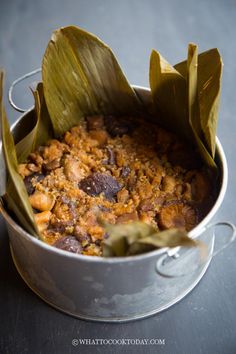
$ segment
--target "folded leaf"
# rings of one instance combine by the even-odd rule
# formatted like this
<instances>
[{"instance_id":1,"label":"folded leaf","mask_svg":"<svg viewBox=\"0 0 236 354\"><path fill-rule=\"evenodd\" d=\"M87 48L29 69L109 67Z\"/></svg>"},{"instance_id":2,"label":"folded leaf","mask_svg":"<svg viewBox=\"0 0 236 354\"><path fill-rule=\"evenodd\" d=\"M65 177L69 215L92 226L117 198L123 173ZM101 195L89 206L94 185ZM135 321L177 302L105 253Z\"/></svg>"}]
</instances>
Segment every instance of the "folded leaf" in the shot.
<instances>
[{"instance_id":1,"label":"folded leaf","mask_svg":"<svg viewBox=\"0 0 236 354\"><path fill-rule=\"evenodd\" d=\"M0 72L0 113L0 117L2 129L2 145L8 174L7 189L7 194L5 197L9 207L15 214L23 228L34 236L38 237L39 233L36 224L34 220L34 216L31 205L30 205L26 189L23 181L21 177L18 173L18 165L14 143L14 142L9 126L6 115L5 110L3 106L3 74L4 73Z\"/></svg>"},{"instance_id":2,"label":"folded leaf","mask_svg":"<svg viewBox=\"0 0 236 354\"><path fill-rule=\"evenodd\" d=\"M200 117L198 97L198 50L196 45L190 43L188 47L187 73L187 80L188 102L188 109L189 121L192 128L195 134L201 139L201 130Z\"/></svg>"},{"instance_id":3,"label":"folded leaf","mask_svg":"<svg viewBox=\"0 0 236 354\"><path fill-rule=\"evenodd\" d=\"M185 78L176 70L157 52L153 49L150 60L150 71L149 75L151 91L154 103L161 112L162 113L159 117L161 125L186 139L192 142L192 131L188 119L188 109L187 104L188 100L187 95L187 84Z\"/></svg>"},{"instance_id":4,"label":"folded leaf","mask_svg":"<svg viewBox=\"0 0 236 354\"><path fill-rule=\"evenodd\" d=\"M189 121L192 128L193 134L194 132L195 141L201 155L208 166L214 169L218 169L212 157L206 148L204 144L203 136L201 128L200 111L199 107L198 90L198 65L197 46L194 44L189 44L188 52L187 69L187 76L188 98L188 107Z\"/></svg>"},{"instance_id":5,"label":"folded leaf","mask_svg":"<svg viewBox=\"0 0 236 354\"><path fill-rule=\"evenodd\" d=\"M52 122L55 135L59 136L69 129L73 126L79 124L81 118L88 115L97 114L104 114L127 115L137 112L140 103L138 98L126 79L114 55L109 47L93 35L77 27L71 26L55 31L47 48L43 59L42 74L44 87L45 99Z\"/></svg>"},{"instance_id":6,"label":"folded leaf","mask_svg":"<svg viewBox=\"0 0 236 354\"><path fill-rule=\"evenodd\" d=\"M32 91L35 101L35 124L33 128L16 146L16 151L19 164L20 163L25 161L29 155L37 146L45 144L49 139L53 137L52 125L47 109L44 97L43 89L43 85L40 81L37 86L36 90Z\"/></svg>"},{"instance_id":7,"label":"folded leaf","mask_svg":"<svg viewBox=\"0 0 236 354\"><path fill-rule=\"evenodd\" d=\"M218 112L220 100L221 81L222 73L222 69L223 65L221 57L217 49L213 50L202 54L201 59L204 63L204 65L201 65L199 69L198 86L198 92L200 108L201 127L203 132L208 149L213 157L215 156L215 142L218 117Z\"/></svg>"},{"instance_id":8,"label":"folded leaf","mask_svg":"<svg viewBox=\"0 0 236 354\"><path fill-rule=\"evenodd\" d=\"M157 248L168 247L175 247L179 246L188 247L193 247L198 246L198 242L188 237L187 232L176 229L172 229L159 232L152 226L142 222L135 222L124 224L111 225L100 221L109 236L108 238L103 241L103 257L120 256L124 256L146 252Z\"/></svg>"},{"instance_id":9,"label":"folded leaf","mask_svg":"<svg viewBox=\"0 0 236 354\"><path fill-rule=\"evenodd\" d=\"M197 147L202 158L206 165L216 171L217 167L214 161L214 156L205 144L205 135L202 126L202 121L200 117L200 112L204 111L199 102L198 95L199 95L197 57L197 47L190 45L189 50L189 60L181 63L173 67L156 51L152 51L150 62L150 84L153 101L156 110L161 111L159 118L159 124L181 136ZM212 142L214 139L215 131L212 135ZM214 111L216 114L216 105ZM188 74L190 71L190 78Z\"/></svg>"},{"instance_id":10,"label":"folded leaf","mask_svg":"<svg viewBox=\"0 0 236 354\"><path fill-rule=\"evenodd\" d=\"M206 146L208 150L213 158L215 154L215 141L217 124L218 116L218 111L220 98L221 84L222 71L223 65L219 50L215 48L204 52L198 55L198 97L199 101L200 113L201 128L204 135ZM177 64L173 67L184 77L187 78L187 61L182 62Z\"/></svg>"}]
</instances>

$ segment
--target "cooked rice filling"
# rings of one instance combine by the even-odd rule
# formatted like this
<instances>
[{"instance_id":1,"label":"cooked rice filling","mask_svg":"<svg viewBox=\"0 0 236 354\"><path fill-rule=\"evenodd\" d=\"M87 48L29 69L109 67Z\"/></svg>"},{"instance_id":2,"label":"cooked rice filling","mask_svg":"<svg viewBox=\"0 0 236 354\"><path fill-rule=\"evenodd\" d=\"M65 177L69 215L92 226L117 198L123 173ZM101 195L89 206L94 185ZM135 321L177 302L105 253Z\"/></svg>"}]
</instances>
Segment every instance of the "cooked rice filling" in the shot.
<instances>
[{"instance_id":1,"label":"cooked rice filling","mask_svg":"<svg viewBox=\"0 0 236 354\"><path fill-rule=\"evenodd\" d=\"M43 238L47 243L68 251L88 255L102 255L102 242L104 238L109 237L99 223L98 217L111 224L132 222L138 220L153 225L158 231L175 227L188 231L195 227L206 214L213 203L213 189L209 175L202 165L193 149L179 140L175 135L150 122L130 117L105 117L100 115L86 118L81 125L73 127L70 131L66 132L62 138L50 140L47 145L38 147L36 151L30 154L26 163L19 165L19 172L24 179L39 230Z\"/></svg>"}]
</instances>

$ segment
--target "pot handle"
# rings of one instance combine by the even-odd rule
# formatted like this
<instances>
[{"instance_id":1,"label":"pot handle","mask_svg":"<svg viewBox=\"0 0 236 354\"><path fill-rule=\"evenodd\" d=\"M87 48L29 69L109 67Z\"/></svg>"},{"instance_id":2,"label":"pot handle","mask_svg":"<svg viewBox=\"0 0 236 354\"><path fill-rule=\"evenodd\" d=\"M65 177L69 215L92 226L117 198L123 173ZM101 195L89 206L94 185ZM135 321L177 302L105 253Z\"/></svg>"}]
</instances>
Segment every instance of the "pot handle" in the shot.
<instances>
[{"instance_id":1,"label":"pot handle","mask_svg":"<svg viewBox=\"0 0 236 354\"><path fill-rule=\"evenodd\" d=\"M236 238L236 226L229 222L217 222L206 226L198 237L205 234L208 230L209 232L213 229L213 234L209 236L214 239L212 241L212 246L205 255L201 254L200 248L198 246L198 252L196 252L196 248L190 248L178 247L169 250L161 256L158 260L156 264L156 272L163 277L172 278L181 277L192 274L201 269L214 257L222 251L232 243ZM218 248L215 244L215 240L218 240L219 235L216 235L216 230L221 227L228 228L230 231L226 238L228 240L224 240ZM207 247L203 249L206 251Z\"/></svg>"},{"instance_id":2,"label":"pot handle","mask_svg":"<svg viewBox=\"0 0 236 354\"><path fill-rule=\"evenodd\" d=\"M40 72L41 72L41 68L38 68L20 77L14 81L13 82L10 87L8 93L8 99L11 106L16 110L20 112L26 112L27 110L28 109L23 109L19 107L14 103L13 98L13 91L16 85L21 82L30 77L35 75Z\"/></svg>"}]
</instances>

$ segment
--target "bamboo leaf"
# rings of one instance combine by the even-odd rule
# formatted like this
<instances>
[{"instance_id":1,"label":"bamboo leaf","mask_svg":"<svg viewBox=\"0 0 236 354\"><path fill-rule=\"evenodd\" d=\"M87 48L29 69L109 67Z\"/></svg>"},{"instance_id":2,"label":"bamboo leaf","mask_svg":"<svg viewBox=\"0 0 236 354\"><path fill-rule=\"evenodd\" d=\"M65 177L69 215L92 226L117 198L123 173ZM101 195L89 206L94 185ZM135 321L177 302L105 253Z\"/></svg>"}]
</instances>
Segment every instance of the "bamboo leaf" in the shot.
<instances>
[{"instance_id":1,"label":"bamboo leaf","mask_svg":"<svg viewBox=\"0 0 236 354\"><path fill-rule=\"evenodd\" d=\"M152 95L154 103L162 113L159 118L161 125L186 139L192 142L192 131L188 121L187 92L187 83L183 76L176 70L157 52L154 49L151 54L150 63L150 71L149 76Z\"/></svg>"},{"instance_id":2,"label":"bamboo leaf","mask_svg":"<svg viewBox=\"0 0 236 354\"><path fill-rule=\"evenodd\" d=\"M203 133L202 135L201 125L199 104L198 93L198 63L197 46L194 44L189 44L188 52L187 69L187 74L188 96L188 107L189 121L193 131L195 139L196 144L203 158L207 165L213 169L218 169L212 157L206 148L204 144Z\"/></svg>"},{"instance_id":3,"label":"bamboo leaf","mask_svg":"<svg viewBox=\"0 0 236 354\"><path fill-rule=\"evenodd\" d=\"M18 173L18 165L14 143L14 142L9 126L6 115L5 110L3 106L3 72L0 72L0 100L1 98L0 106L0 117L2 129L2 145L8 174L7 189L7 194L5 198L8 204L8 207L14 212L18 219L18 220L25 230L32 234L33 236L38 237L38 230L35 222L33 213L32 208L29 202L27 192L24 183L22 179Z\"/></svg>"},{"instance_id":4,"label":"bamboo leaf","mask_svg":"<svg viewBox=\"0 0 236 354\"><path fill-rule=\"evenodd\" d=\"M35 124L33 128L16 146L16 151L19 164L20 163L25 161L29 155L37 146L45 144L49 139L53 137L52 125L47 109L44 97L43 88L43 83L38 83L36 90L32 92L34 97L35 103Z\"/></svg>"},{"instance_id":5,"label":"bamboo leaf","mask_svg":"<svg viewBox=\"0 0 236 354\"><path fill-rule=\"evenodd\" d=\"M197 47L190 45L189 50L188 60L176 65L173 67L156 51L152 51L150 62L150 84L154 105L161 113L159 119L159 124L181 136L197 147L202 158L206 165L215 171L217 168L212 155L205 144L205 137L200 114L203 109L199 103L198 94L199 90L198 85ZM215 133L212 136L212 140Z\"/></svg>"},{"instance_id":6,"label":"bamboo leaf","mask_svg":"<svg viewBox=\"0 0 236 354\"><path fill-rule=\"evenodd\" d=\"M112 114L119 115L137 112L140 103L134 91L129 84L122 71L114 55L109 47L93 35L77 27L69 26L55 31L47 48L43 59L42 72L44 87L45 99L52 122L55 135L58 136L62 134L73 126L79 124L81 118L87 115L98 114Z\"/></svg>"},{"instance_id":7,"label":"bamboo leaf","mask_svg":"<svg viewBox=\"0 0 236 354\"><path fill-rule=\"evenodd\" d=\"M201 65L199 70L198 85L198 90L200 109L201 126L205 139L208 149L213 157L215 156L215 140L217 127L218 117L218 112L220 101L221 83L222 71L223 65L221 57L217 49L213 49L213 50L202 54L201 59L204 63L204 65Z\"/></svg>"},{"instance_id":8,"label":"bamboo leaf","mask_svg":"<svg viewBox=\"0 0 236 354\"><path fill-rule=\"evenodd\" d=\"M187 232L176 229L172 229L159 232L152 226L142 222L135 222L124 224L119 224L113 225L105 223L100 220L100 222L109 236L103 243L103 257L120 256L127 256L127 255L143 253L157 248L168 247L175 247L179 246L188 247L194 247L198 245L198 242L188 237Z\"/></svg>"},{"instance_id":9,"label":"bamboo leaf","mask_svg":"<svg viewBox=\"0 0 236 354\"><path fill-rule=\"evenodd\" d=\"M214 157L215 153L215 141L218 117L218 112L220 99L221 83L223 63L218 49L213 48L198 55L198 96L199 100L200 114L201 128L204 135L206 146L212 157ZM184 77L187 78L187 61L182 61L184 62L179 63L174 66L177 71Z\"/></svg>"}]
</instances>

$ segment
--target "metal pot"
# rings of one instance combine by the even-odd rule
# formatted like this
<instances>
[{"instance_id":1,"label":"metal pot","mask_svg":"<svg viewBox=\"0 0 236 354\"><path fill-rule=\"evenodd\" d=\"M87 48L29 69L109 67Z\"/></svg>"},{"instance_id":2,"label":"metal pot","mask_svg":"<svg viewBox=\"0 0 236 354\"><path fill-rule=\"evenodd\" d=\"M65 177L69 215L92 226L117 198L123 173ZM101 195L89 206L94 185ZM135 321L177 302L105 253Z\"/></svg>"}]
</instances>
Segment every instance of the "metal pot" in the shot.
<instances>
[{"instance_id":1,"label":"metal pot","mask_svg":"<svg viewBox=\"0 0 236 354\"><path fill-rule=\"evenodd\" d=\"M84 319L113 322L122 322L146 317L168 308L181 299L193 289L200 280L206 271L213 255L214 241L214 231L217 226L222 225L232 231L229 240L225 242L223 247L235 239L235 227L230 223L209 224L223 201L228 181L227 164L223 149L217 138L216 149L216 157L220 168L221 180L217 199L213 207L206 217L188 235L193 238L201 238L207 246L208 255L203 262L199 262L198 249L189 249L180 256L181 248L170 249L164 248L141 255L115 258L104 258L93 256L76 255L50 246L33 237L20 227L12 218L1 203L0 209L8 227L12 257L16 267L22 278L33 291L46 302L60 310L74 316ZM18 140L31 124L33 109L30 109L18 119L11 129ZM150 101L150 90L143 87L134 86L137 93L142 100L146 102ZM185 269L192 269L187 274L183 273Z\"/></svg>"}]
</instances>

